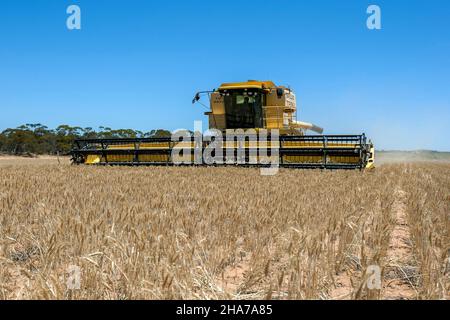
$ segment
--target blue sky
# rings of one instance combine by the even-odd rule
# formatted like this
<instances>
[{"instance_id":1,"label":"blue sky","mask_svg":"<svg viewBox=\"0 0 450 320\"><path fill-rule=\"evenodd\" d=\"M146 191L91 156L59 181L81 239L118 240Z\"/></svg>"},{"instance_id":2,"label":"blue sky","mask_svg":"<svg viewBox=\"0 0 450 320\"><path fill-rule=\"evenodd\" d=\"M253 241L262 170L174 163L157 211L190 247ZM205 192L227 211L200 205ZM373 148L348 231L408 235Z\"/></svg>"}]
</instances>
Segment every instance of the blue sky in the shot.
<instances>
[{"instance_id":1,"label":"blue sky","mask_svg":"<svg viewBox=\"0 0 450 320\"><path fill-rule=\"evenodd\" d=\"M365 132L380 149L423 149L450 150L449 120L450 116L450 0L381 1L348 0L286 1L228 1L60 0L2 0L0 4L0 130L26 123L42 123L52 127L63 124L91 127L105 126L146 130L161 128L173 129L182 128L193 129L193 120L207 120L200 105L191 105L191 99L196 91L215 88L224 82L252 79L271 80L278 84L288 85L295 90L299 107L298 118L322 126L328 134L355 134ZM82 15L82 30L69 31L66 27L66 8L72 4L80 5ZM371 4L379 4L382 14L382 30L367 30L366 25L366 9Z\"/></svg>"}]
</instances>

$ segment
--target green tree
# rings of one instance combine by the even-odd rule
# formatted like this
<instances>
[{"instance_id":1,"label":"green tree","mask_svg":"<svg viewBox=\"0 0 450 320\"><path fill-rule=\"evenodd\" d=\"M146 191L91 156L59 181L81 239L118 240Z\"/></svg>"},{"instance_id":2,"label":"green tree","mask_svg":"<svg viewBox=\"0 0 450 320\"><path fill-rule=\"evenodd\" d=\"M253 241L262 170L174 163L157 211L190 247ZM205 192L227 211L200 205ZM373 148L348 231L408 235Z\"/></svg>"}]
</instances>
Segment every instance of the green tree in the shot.
<instances>
[{"instance_id":1,"label":"green tree","mask_svg":"<svg viewBox=\"0 0 450 320\"><path fill-rule=\"evenodd\" d=\"M78 127L73 127L65 124L59 126L55 129L50 129L46 126L39 123L30 123L14 128L9 128L0 133L0 152L12 154L23 154L27 153L42 154L65 154L69 153L76 138L88 138L92 139L99 138L129 138L152 137L171 137L171 132L167 130L161 129L152 130L148 132L130 129L112 129L108 127L100 127L98 132L89 127L84 128Z\"/></svg>"}]
</instances>

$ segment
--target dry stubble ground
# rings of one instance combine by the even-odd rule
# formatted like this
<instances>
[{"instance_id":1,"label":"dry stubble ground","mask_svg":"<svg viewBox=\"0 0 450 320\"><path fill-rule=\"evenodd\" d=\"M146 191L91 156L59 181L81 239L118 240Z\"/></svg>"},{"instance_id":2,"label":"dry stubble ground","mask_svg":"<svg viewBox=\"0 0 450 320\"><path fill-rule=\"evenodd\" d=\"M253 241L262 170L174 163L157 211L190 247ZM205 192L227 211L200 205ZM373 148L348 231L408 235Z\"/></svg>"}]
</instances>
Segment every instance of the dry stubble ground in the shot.
<instances>
[{"instance_id":1,"label":"dry stubble ground","mask_svg":"<svg viewBox=\"0 0 450 320\"><path fill-rule=\"evenodd\" d=\"M371 172L281 170L278 175L271 177L260 176L258 169L236 168L106 168L69 166L67 159L12 159L0 159L0 299L216 299L221 298L250 299L448 299L450 288L450 221L450 165L425 163L384 165ZM370 276L366 271L372 266L379 266L381 271L381 289L368 290L366 283ZM80 288L72 291L66 284L77 284L73 266L80 269Z\"/></svg>"}]
</instances>

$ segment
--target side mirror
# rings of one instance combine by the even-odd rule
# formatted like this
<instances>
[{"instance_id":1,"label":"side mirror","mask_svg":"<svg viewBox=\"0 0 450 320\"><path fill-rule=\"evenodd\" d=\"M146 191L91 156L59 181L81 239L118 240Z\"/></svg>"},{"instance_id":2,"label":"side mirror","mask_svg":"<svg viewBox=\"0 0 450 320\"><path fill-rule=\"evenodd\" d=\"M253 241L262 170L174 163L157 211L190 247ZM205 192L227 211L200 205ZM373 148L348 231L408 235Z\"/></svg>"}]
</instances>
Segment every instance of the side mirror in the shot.
<instances>
[{"instance_id":1,"label":"side mirror","mask_svg":"<svg viewBox=\"0 0 450 320\"><path fill-rule=\"evenodd\" d=\"M284 90L282 88L278 88L276 89L277 97L280 98L283 96Z\"/></svg>"},{"instance_id":2,"label":"side mirror","mask_svg":"<svg viewBox=\"0 0 450 320\"><path fill-rule=\"evenodd\" d=\"M200 100L200 93L196 93L194 99L193 97L192 104L193 104L198 101Z\"/></svg>"}]
</instances>

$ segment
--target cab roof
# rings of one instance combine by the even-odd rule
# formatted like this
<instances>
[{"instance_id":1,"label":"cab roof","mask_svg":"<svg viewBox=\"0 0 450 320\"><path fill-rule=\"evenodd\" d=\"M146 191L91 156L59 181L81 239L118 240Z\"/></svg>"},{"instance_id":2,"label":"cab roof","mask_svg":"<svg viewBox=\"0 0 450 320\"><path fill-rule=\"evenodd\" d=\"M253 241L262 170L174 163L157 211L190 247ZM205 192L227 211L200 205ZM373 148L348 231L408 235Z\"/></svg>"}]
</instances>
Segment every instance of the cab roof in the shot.
<instances>
[{"instance_id":1,"label":"cab roof","mask_svg":"<svg viewBox=\"0 0 450 320\"><path fill-rule=\"evenodd\" d=\"M250 80L246 82L225 83L221 84L221 86L217 89L220 91L228 90L243 89L269 89L276 88L276 85L271 81L264 81Z\"/></svg>"}]
</instances>

